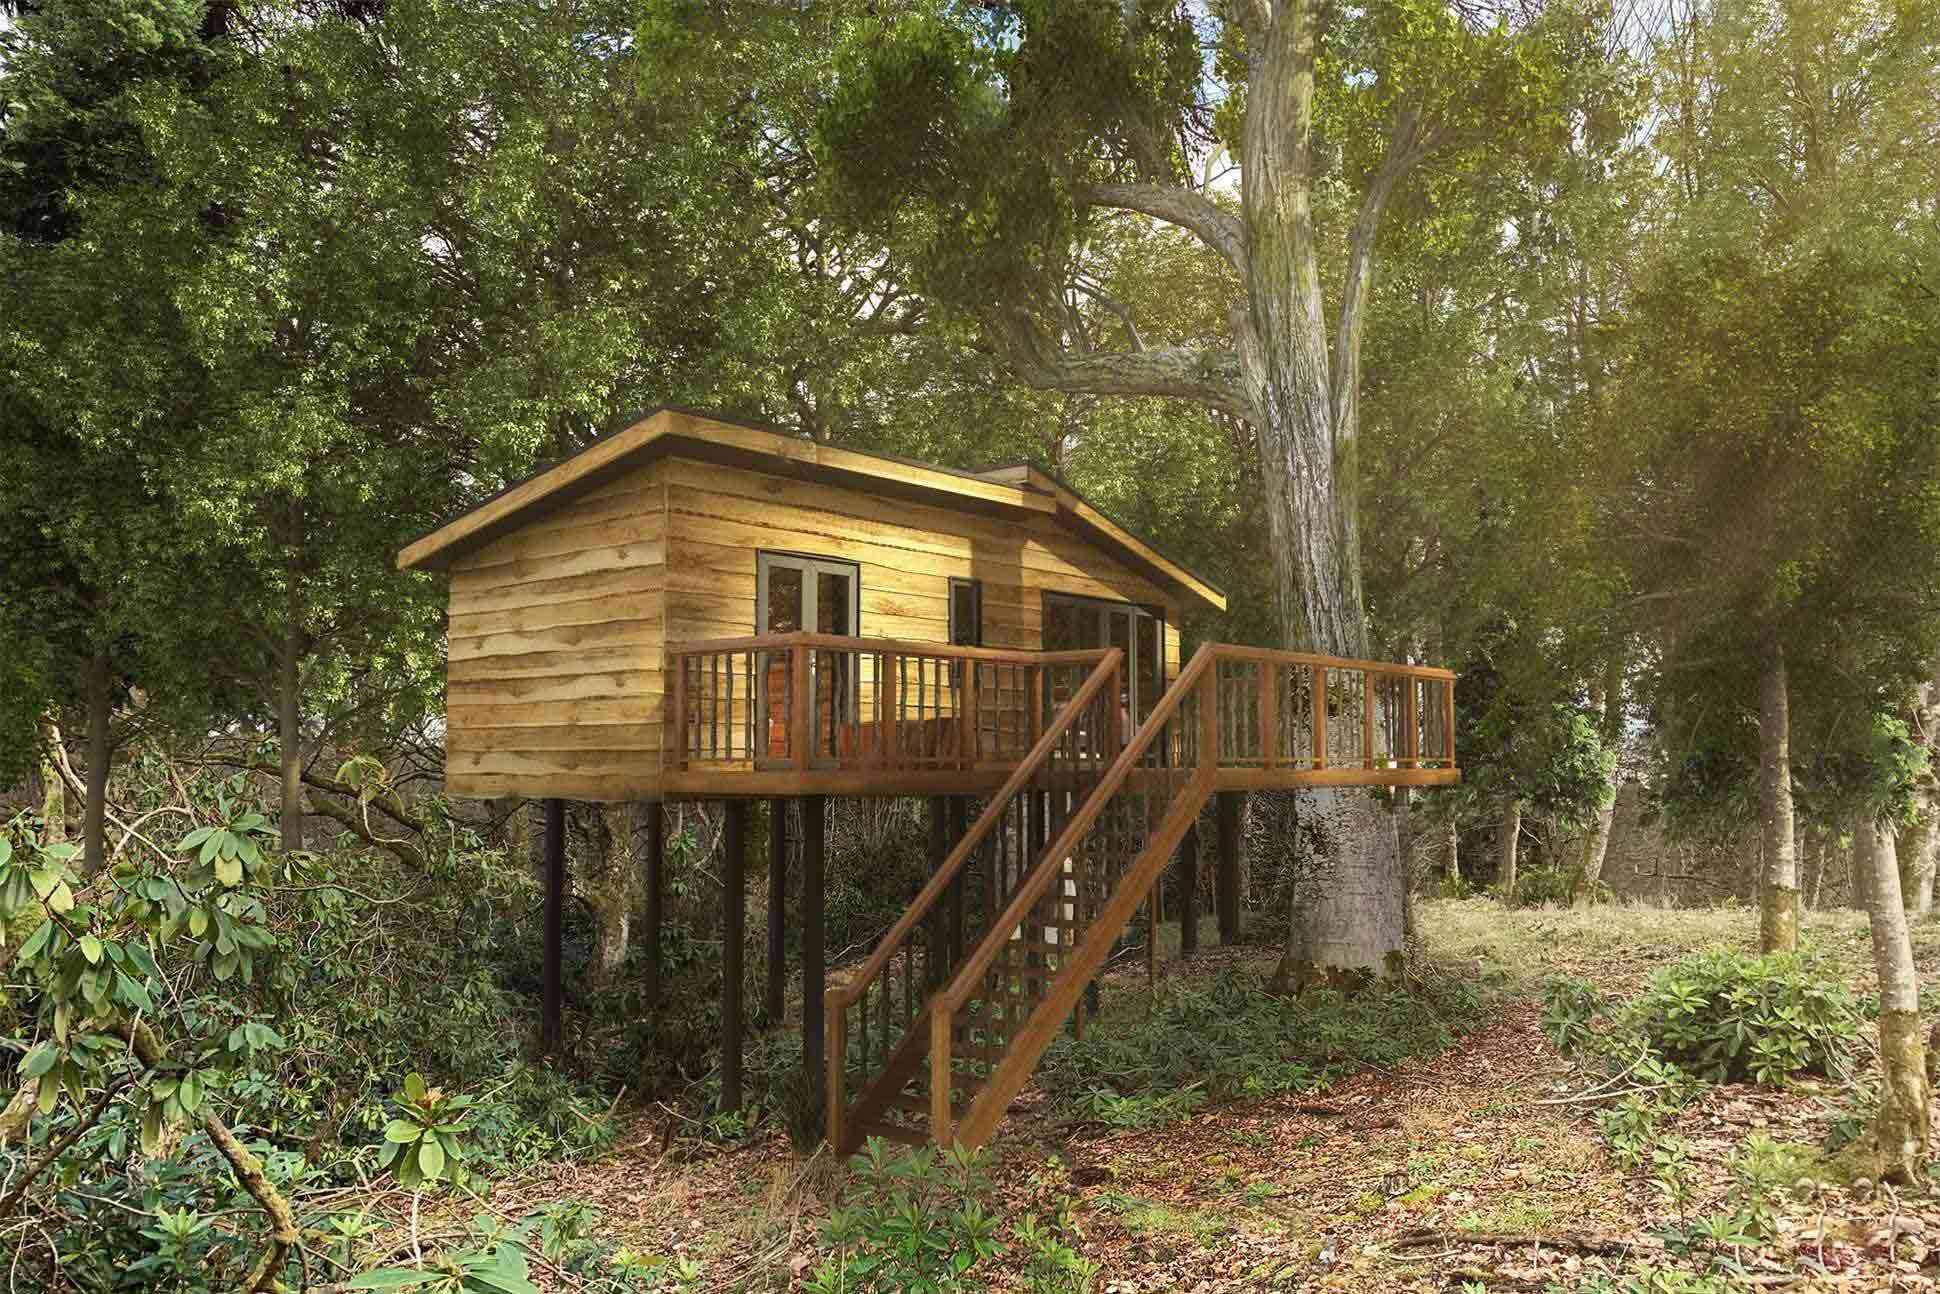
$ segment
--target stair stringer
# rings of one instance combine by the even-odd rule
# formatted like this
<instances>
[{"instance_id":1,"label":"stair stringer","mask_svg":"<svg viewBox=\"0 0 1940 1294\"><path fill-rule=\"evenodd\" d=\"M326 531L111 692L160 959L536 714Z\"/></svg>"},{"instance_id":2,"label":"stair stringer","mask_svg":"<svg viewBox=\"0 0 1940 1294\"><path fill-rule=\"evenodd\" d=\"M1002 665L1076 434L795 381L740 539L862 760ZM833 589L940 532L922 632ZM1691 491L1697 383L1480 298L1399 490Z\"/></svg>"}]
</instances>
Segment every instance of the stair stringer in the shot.
<instances>
[{"instance_id":1,"label":"stair stringer","mask_svg":"<svg viewBox=\"0 0 1940 1294\"><path fill-rule=\"evenodd\" d=\"M1149 893L1214 790L1214 768L1208 763L1182 789L1154 834L1146 843L1078 944L1048 985L1046 994L1011 1040L1006 1055L989 1076L954 1130L954 1140L968 1148L980 1147L997 1129L1009 1104L1028 1081L1085 988L1105 964L1117 940ZM1009 940L1010 928L1000 926L985 938Z\"/></svg>"}]
</instances>

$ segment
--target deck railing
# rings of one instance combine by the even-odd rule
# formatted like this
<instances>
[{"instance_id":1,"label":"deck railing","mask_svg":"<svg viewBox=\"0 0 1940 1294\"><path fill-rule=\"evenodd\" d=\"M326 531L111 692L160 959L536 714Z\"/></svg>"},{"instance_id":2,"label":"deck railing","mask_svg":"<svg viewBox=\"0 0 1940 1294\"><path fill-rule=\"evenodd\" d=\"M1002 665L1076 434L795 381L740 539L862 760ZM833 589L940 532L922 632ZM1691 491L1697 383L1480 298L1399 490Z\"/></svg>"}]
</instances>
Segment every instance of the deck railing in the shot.
<instances>
[{"instance_id":1,"label":"deck railing","mask_svg":"<svg viewBox=\"0 0 1940 1294\"><path fill-rule=\"evenodd\" d=\"M1454 674L1444 669L1215 644L1214 683L1217 694L1217 762L1222 770L1299 771L1305 781L1367 781L1372 771L1455 769L1453 696Z\"/></svg>"},{"instance_id":2,"label":"deck railing","mask_svg":"<svg viewBox=\"0 0 1940 1294\"><path fill-rule=\"evenodd\" d=\"M749 768L926 771L998 769L1014 766L1031 750L1049 715L1075 693L1105 651L1045 652L1012 651L798 632L670 645L667 651L667 735L663 747L668 768L680 770Z\"/></svg>"}]
</instances>

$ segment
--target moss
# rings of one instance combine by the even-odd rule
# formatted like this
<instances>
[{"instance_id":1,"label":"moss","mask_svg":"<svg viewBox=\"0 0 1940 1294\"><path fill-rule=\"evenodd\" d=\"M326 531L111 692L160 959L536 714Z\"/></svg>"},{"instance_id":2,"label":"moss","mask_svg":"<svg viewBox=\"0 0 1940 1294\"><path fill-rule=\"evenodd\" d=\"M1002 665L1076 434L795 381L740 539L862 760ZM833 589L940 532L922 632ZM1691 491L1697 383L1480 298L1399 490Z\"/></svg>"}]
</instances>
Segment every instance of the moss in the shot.
<instances>
[{"instance_id":1,"label":"moss","mask_svg":"<svg viewBox=\"0 0 1940 1294\"><path fill-rule=\"evenodd\" d=\"M1762 952L1791 952L1797 950L1800 922L1800 892L1797 886L1773 886L1768 889L1761 910L1760 933L1760 948Z\"/></svg>"},{"instance_id":2,"label":"moss","mask_svg":"<svg viewBox=\"0 0 1940 1294\"><path fill-rule=\"evenodd\" d=\"M1881 1180L1911 1182L1923 1179L1931 1130L1923 1039L1918 1011L1887 1009L1880 1013L1881 1092L1873 1130Z\"/></svg>"}]
</instances>

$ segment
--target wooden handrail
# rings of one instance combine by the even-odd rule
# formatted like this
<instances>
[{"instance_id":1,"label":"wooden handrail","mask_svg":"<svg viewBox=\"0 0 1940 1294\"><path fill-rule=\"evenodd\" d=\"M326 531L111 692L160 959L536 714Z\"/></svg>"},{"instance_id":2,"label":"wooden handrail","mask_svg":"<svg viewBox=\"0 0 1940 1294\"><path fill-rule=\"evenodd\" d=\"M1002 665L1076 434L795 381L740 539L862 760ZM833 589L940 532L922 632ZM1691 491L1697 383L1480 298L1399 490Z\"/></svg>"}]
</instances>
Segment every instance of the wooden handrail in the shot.
<instances>
[{"instance_id":1,"label":"wooden handrail","mask_svg":"<svg viewBox=\"0 0 1940 1294\"><path fill-rule=\"evenodd\" d=\"M1406 675L1452 681L1457 677L1454 672L1445 668L1416 664L1343 657L1222 643L1209 643L1223 658L1232 660L1267 661L1283 664L1318 666L1347 669L1387 675Z\"/></svg>"},{"instance_id":2,"label":"wooden handrail","mask_svg":"<svg viewBox=\"0 0 1940 1294\"><path fill-rule=\"evenodd\" d=\"M1058 837L1040 854L1038 863L1015 892L1012 900L1001 916L987 926L985 938L960 969L954 981L937 995L942 1006L952 1013L960 1011L979 990L1003 943L990 937L998 931L1013 930L1028 922L1032 910L1055 876L1062 874L1063 863L1090 829L1106 801L1116 793L1175 712L1212 666L1218 652L1210 644L1202 646L1067 822ZM1205 778L1217 761L1217 750L1209 752L1202 746L1197 764L1192 766L1194 778Z\"/></svg>"},{"instance_id":3,"label":"wooden handrail","mask_svg":"<svg viewBox=\"0 0 1940 1294\"><path fill-rule=\"evenodd\" d=\"M666 643L665 651L668 656L775 650L803 646L820 650L856 651L1014 664L1085 664L1099 661L1108 649L1091 649L1048 652L963 646L945 643L836 635L807 631L793 631L782 633Z\"/></svg>"},{"instance_id":4,"label":"wooden handrail","mask_svg":"<svg viewBox=\"0 0 1940 1294\"><path fill-rule=\"evenodd\" d=\"M826 990L825 1004L847 1008L854 1005L880 973L912 930L922 920L1003 815L1005 805L1040 771L1068 727L1102 688L1112 681L1123 662L1122 648L1105 648L1100 661L989 802L984 812L948 856L861 968L845 983Z\"/></svg>"}]
</instances>

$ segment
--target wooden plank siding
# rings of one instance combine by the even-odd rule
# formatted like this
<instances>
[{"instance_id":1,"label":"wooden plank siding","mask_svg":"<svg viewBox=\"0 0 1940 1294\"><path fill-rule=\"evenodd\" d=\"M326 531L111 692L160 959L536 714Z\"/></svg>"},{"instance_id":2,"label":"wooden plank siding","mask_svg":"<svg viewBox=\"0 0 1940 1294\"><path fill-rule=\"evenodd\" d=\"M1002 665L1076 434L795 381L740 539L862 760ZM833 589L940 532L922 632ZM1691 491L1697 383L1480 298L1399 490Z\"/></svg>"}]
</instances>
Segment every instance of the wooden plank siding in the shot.
<instances>
[{"instance_id":1,"label":"wooden plank siding","mask_svg":"<svg viewBox=\"0 0 1940 1294\"><path fill-rule=\"evenodd\" d=\"M1164 608L1167 678L1178 673L1180 596L1060 524L1054 515L1023 512L1006 519L726 464L670 455L639 465L451 560L446 780L453 795L561 795L594 800L652 798L660 793L665 644L748 635L755 630L757 552L790 552L851 562L858 568L861 637L947 643L952 577L982 581L984 646L1041 650L1044 593L1055 592ZM736 688L729 709L742 713L750 701ZM874 665L865 662L861 681L866 694Z\"/></svg>"},{"instance_id":2,"label":"wooden plank siding","mask_svg":"<svg viewBox=\"0 0 1940 1294\"><path fill-rule=\"evenodd\" d=\"M559 795L602 800L641 798L654 792L660 763L662 670L666 619L666 498L654 464L646 464L603 484L563 509L537 518L452 561L446 734L448 790L455 795Z\"/></svg>"}]
</instances>

